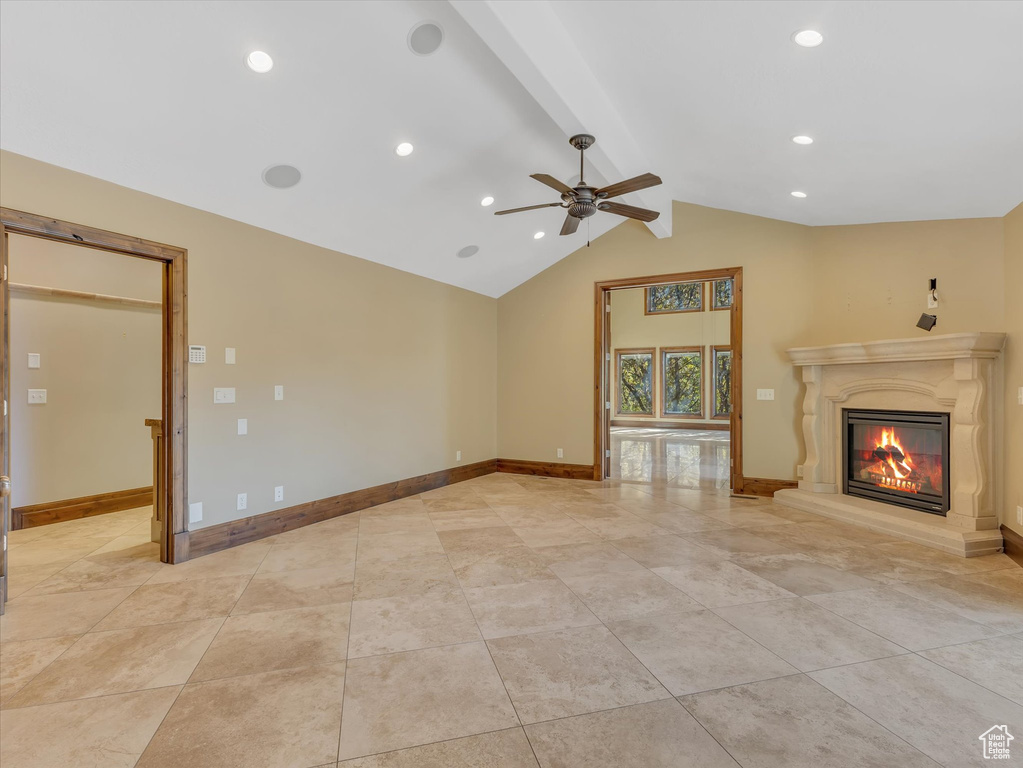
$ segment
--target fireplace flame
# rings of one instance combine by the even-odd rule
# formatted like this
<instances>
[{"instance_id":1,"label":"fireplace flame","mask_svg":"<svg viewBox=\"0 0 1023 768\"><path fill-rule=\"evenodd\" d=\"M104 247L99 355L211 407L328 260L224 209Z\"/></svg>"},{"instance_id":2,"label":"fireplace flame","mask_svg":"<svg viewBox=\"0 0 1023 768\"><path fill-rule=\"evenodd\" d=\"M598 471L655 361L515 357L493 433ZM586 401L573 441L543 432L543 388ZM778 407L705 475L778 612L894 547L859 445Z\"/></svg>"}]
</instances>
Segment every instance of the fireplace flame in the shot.
<instances>
[{"instance_id":1,"label":"fireplace flame","mask_svg":"<svg viewBox=\"0 0 1023 768\"><path fill-rule=\"evenodd\" d=\"M920 482L910 478L914 471L914 466L912 458L899 442L894 428L883 428L880 441L875 440L875 448L872 455L878 460L870 473L872 481L882 486L915 493L919 491Z\"/></svg>"}]
</instances>

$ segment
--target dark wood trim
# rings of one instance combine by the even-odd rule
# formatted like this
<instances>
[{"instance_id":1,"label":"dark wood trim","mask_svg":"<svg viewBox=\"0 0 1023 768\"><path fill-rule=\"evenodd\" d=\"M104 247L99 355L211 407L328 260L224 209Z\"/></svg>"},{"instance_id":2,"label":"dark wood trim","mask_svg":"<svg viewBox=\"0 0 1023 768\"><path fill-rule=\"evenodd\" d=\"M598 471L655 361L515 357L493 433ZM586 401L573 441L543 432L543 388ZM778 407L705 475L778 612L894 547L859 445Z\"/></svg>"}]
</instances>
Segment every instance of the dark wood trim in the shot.
<instances>
[{"instance_id":1,"label":"dark wood trim","mask_svg":"<svg viewBox=\"0 0 1023 768\"><path fill-rule=\"evenodd\" d=\"M691 283L702 282L701 287L701 307L690 309L666 310L650 310L650 296L649 292L652 285L644 287L643 307L645 316L668 315L672 314L693 313L702 312L706 310L707 291L707 283L704 281L692 280L681 280L674 283Z\"/></svg>"},{"instance_id":2,"label":"dark wood trim","mask_svg":"<svg viewBox=\"0 0 1023 768\"><path fill-rule=\"evenodd\" d=\"M382 504L497 471L498 460L490 460L465 465L317 500L270 512L191 531L187 536L190 557L197 557Z\"/></svg>"},{"instance_id":3,"label":"dark wood trim","mask_svg":"<svg viewBox=\"0 0 1023 768\"><path fill-rule=\"evenodd\" d=\"M743 493L748 495L765 496L773 496L776 491L795 488L797 487L797 481L763 478L745 477Z\"/></svg>"},{"instance_id":4,"label":"dark wood trim","mask_svg":"<svg viewBox=\"0 0 1023 768\"><path fill-rule=\"evenodd\" d=\"M11 516L11 530L30 528L114 512L149 506L153 504L153 486L144 487L87 496L13 508Z\"/></svg>"},{"instance_id":5,"label":"dark wood trim","mask_svg":"<svg viewBox=\"0 0 1023 768\"><path fill-rule=\"evenodd\" d=\"M664 347L658 348L657 360L658 366L657 389L659 402L658 410L662 418L671 418L695 420L702 420L706 418L705 386L706 370L704 366L704 348L700 346L685 346L681 347ZM686 414L668 413L665 409L665 376L666 372L665 355L672 353L695 353L699 355L700 361L700 383L699 387L700 413L696 414Z\"/></svg>"},{"instance_id":6,"label":"dark wood trim","mask_svg":"<svg viewBox=\"0 0 1023 768\"><path fill-rule=\"evenodd\" d=\"M497 472L571 479L592 480L594 475L594 467L590 465L571 464L556 462L545 462L509 459L497 459Z\"/></svg>"},{"instance_id":7,"label":"dark wood trim","mask_svg":"<svg viewBox=\"0 0 1023 768\"><path fill-rule=\"evenodd\" d=\"M669 421L658 419L627 419L611 418L610 427L635 428L669 429L678 430L707 430L726 431L730 430L730 425L721 421L708 422Z\"/></svg>"},{"instance_id":8,"label":"dark wood trim","mask_svg":"<svg viewBox=\"0 0 1023 768\"><path fill-rule=\"evenodd\" d=\"M165 470L158 482L156 491L164 500L162 508L168 510L161 537L161 560L168 563L182 562L188 558L186 514L187 496L187 249L6 208L0 208L0 227L6 260L8 233L14 233L158 261L163 264L162 412ZM6 574L6 560L0 555L0 577ZM3 434L5 458L7 454L8 427ZM8 287L5 280L3 289L5 312ZM5 355L8 342L5 332L3 343ZM5 377L8 366L4 360Z\"/></svg>"},{"instance_id":9,"label":"dark wood trim","mask_svg":"<svg viewBox=\"0 0 1023 768\"><path fill-rule=\"evenodd\" d=\"M1012 529L1003 524L999 527L1003 538L1004 553L1010 557L1014 562L1023 567L1023 536Z\"/></svg>"},{"instance_id":10,"label":"dark wood trim","mask_svg":"<svg viewBox=\"0 0 1023 768\"><path fill-rule=\"evenodd\" d=\"M651 347L649 348L626 348L614 350L614 359L615 383L612 389L615 398L614 409L616 415L635 416L649 415L653 416L656 411L656 394L657 348ZM651 387L651 410L649 414L645 414L638 412L620 412L621 400L621 393L618 388L621 380L621 355L643 355L648 354L651 359L650 367Z\"/></svg>"},{"instance_id":11,"label":"dark wood trim","mask_svg":"<svg viewBox=\"0 0 1023 768\"><path fill-rule=\"evenodd\" d=\"M742 388L742 309L743 305L742 266L681 273L599 281L594 284L594 479L602 481L609 473L607 454L609 447L609 431L612 414L605 406L611 394L610 376L605 367L611 350L608 314L610 292L619 289L643 287L660 284L731 278L733 282L733 303L730 309L730 345L732 349L732 399L733 409L730 419L731 491L744 493L743 459Z\"/></svg>"}]
</instances>

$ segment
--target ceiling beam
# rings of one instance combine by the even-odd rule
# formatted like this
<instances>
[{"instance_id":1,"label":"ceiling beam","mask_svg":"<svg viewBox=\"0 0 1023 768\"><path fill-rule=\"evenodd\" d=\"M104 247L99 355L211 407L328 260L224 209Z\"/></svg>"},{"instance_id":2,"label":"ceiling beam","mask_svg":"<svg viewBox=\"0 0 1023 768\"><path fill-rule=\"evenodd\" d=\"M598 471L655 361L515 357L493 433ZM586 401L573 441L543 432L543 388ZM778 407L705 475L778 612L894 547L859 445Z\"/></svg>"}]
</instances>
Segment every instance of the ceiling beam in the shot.
<instances>
[{"instance_id":1,"label":"ceiling beam","mask_svg":"<svg viewBox=\"0 0 1023 768\"><path fill-rule=\"evenodd\" d=\"M567 136L582 133L593 133L599 141L585 153L587 158L609 184L658 169L653 168L597 79L584 60L573 39L547 0L520 2L513 0L448 0L453 7L491 49ZM623 196L631 204L660 211L659 219L645 224L657 238L671 237L671 197L662 186Z\"/></svg>"}]
</instances>

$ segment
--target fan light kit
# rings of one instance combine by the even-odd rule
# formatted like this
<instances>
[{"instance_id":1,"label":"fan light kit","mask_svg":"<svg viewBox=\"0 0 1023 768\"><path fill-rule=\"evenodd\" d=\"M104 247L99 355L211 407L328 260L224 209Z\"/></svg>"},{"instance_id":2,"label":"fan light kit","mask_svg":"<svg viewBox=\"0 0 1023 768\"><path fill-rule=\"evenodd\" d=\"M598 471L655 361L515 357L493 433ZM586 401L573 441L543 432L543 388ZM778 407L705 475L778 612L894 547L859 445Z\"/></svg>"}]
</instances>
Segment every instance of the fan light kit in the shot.
<instances>
[{"instance_id":1,"label":"fan light kit","mask_svg":"<svg viewBox=\"0 0 1023 768\"><path fill-rule=\"evenodd\" d=\"M792 191L790 196L797 198L802 199L807 197L807 193L800 191Z\"/></svg>"},{"instance_id":2,"label":"fan light kit","mask_svg":"<svg viewBox=\"0 0 1023 768\"><path fill-rule=\"evenodd\" d=\"M493 204L495 200L492 196L485 196L481 201L481 206L487 207Z\"/></svg>"},{"instance_id":3,"label":"fan light kit","mask_svg":"<svg viewBox=\"0 0 1023 768\"><path fill-rule=\"evenodd\" d=\"M817 31L808 29L795 32L792 38L795 43L802 47L811 48L819 46L823 41L823 35Z\"/></svg>"},{"instance_id":4,"label":"fan light kit","mask_svg":"<svg viewBox=\"0 0 1023 768\"><path fill-rule=\"evenodd\" d=\"M792 142L801 145L809 145L814 142L813 138L803 135L799 135L792 137Z\"/></svg>"},{"instance_id":5,"label":"fan light kit","mask_svg":"<svg viewBox=\"0 0 1023 768\"><path fill-rule=\"evenodd\" d=\"M567 215L559 235L570 235L576 232L581 220L603 211L647 222L653 221L658 218L659 212L610 201L606 199L662 184L661 178L649 173L599 189L587 184L584 179L584 151L597 141L592 135L580 134L571 137L569 143L580 151L580 166L579 183L572 187L546 174L531 174L531 177L560 193L561 201L499 211L494 214L499 215L550 207L559 207L567 210ZM533 239L540 239L545 233L537 232Z\"/></svg>"},{"instance_id":6,"label":"fan light kit","mask_svg":"<svg viewBox=\"0 0 1023 768\"><path fill-rule=\"evenodd\" d=\"M262 51L254 51L249 53L245 60L246 65L253 71L257 73L262 74L269 72L273 66L273 60L268 54Z\"/></svg>"},{"instance_id":7,"label":"fan light kit","mask_svg":"<svg viewBox=\"0 0 1023 768\"><path fill-rule=\"evenodd\" d=\"M403 142L398 145L395 149L395 153L399 156L404 157L409 155L413 152L414 148L412 144L407 142Z\"/></svg>"}]
</instances>

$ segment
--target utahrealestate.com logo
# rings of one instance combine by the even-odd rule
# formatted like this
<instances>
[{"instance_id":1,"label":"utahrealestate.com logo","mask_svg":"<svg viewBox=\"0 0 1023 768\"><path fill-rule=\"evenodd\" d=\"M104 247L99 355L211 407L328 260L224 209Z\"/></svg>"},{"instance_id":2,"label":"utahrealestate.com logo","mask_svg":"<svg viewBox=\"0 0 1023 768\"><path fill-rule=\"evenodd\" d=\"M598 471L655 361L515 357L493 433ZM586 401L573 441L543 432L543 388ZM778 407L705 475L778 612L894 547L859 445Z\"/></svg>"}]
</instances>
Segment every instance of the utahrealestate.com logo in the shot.
<instances>
[{"instance_id":1,"label":"utahrealestate.com logo","mask_svg":"<svg viewBox=\"0 0 1023 768\"><path fill-rule=\"evenodd\" d=\"M1015 739L1009 732L1006 725L996 725L978 737L983 743L983 759L1006 760L1010 759L1010 742Z\"/></svg>"}]
</instances>

